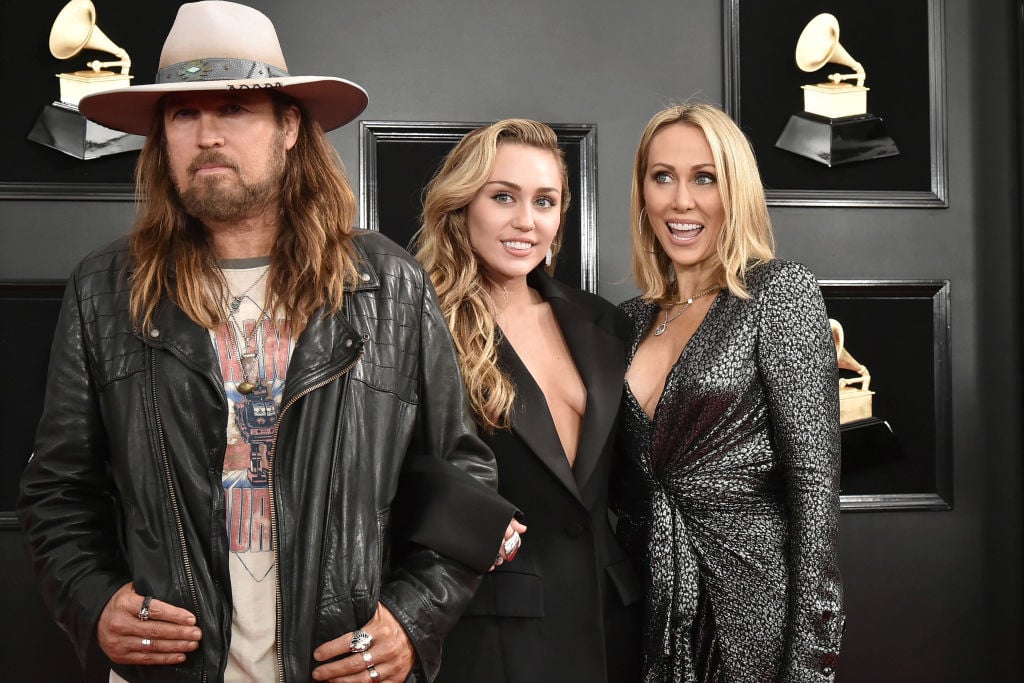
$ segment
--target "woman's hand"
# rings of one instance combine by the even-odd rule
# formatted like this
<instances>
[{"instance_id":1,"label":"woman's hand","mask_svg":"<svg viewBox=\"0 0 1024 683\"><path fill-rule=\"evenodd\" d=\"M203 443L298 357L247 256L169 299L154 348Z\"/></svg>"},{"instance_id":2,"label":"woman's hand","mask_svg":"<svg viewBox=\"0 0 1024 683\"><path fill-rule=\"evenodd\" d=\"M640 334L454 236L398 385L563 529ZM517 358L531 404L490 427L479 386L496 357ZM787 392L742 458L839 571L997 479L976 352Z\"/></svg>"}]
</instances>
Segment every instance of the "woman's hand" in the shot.
<instances>
[{"instance_id":1,"label":"woman's hand","mask_svg":"<svg viewBox=\"0 0 1024 683\"><path fill-rule=\"evenodd\" d=\"M503 540L499 546L498 553L495 562L488 571L493 571L495 567L500 565L507 561L512 561L520 549L522 542L521 535L527 531L527 527L514 518L510 522L505 532Z\"/></svg>"},{"instance_id":2,"label":"woman's hand","mask_svg":"<svg viewBox=\"0 0 1024 683\"><path fill-rule=\"evenodd\" d=\"M186 610L135 592L133 583L127 583L114 593L101 614L97 627L97 636L100 647L112 662L133 665L164 665L184 662L187 653L197 649L202 635L194 616Z\"/></svg>"}]
</instances>

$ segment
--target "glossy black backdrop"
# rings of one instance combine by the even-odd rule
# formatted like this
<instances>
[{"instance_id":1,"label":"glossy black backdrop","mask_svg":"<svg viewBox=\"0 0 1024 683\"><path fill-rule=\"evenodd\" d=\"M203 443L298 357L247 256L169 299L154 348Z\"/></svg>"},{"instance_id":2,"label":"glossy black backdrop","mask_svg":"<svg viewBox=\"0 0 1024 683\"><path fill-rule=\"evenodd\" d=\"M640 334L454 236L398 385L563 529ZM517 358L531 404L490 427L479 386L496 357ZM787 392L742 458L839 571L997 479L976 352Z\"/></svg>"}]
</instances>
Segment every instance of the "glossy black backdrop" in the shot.
<instances>
[{"instance_id":1,"label":"glossy black backdrop","mask_svg":"<svg viewBox=\"0 0 1024 683\"><path fill-rule=\"evenodd\" d=\"M4 407L0 412L0 524L14 523L7 514L13 511L17 495L19 479L33 447L35 428L41 414L49 352L64 287L64 283L0 283L0 320L5 321L0 336L0 357L12 362L7 362L5 393L9 396L17 396L17 400L5 402Z\"/></svg>"},{"instance_id":2,"label":"glossy black backdrop","mask_svg":"<svg viewBox=\"0 0 1024 683\"><path fill-rule=\"evenodd\" d=\"M0 165L0 194L4 193L6 183L55 183L54 193L60 195L60 184L101 183L131 184L137 152L132 152L84 161L28 140L27 136L44 106L59 99L59 83L54 74L84 69L87 62L93 59L110 60L115 58L106 53L87 50L68 60L55 59L49 52L48 43L51 26L64 5L65 1L25 2L10 0L0 4L0 25L4 34L0 44L0 57L8 75L16 78L18 93L16 97L8 95L0 112L0 128L6 132L3 161ZM149 84L153 82L163 41L182 1L141 2L130 0L94 0L97 26L114 42L126 50L132 58L133 85Z\"/></svg>"},{"instance_id":3,"label":"glossy black backdrop","mask_svg":"<svg viewBox=\"0 0 1024 683\"><path fill-rule=\"evenodd\" d=\"M739 43L740 75L739 121L755 148L764 183L768 189L895 191L930 191L931 177L928 0L775 0L771 1L739 0L740 39ZM811 74L797 68L794 55L800 32L813 17L826 11L836 16L840 27L840 42L867 71L868 111L881 117L900 151L899 156L830 167L774 147L790 115L804 110L802 85L823 82L832 71L851 72L847 67L831 64Z\"/></svg>"},{"instance_id":4,"label":"glossy black backdrop","mask_svg":"<svg viewBox=\"0 0 1024 683\"><path fill-rule=\"evenodd\" d=\"M898 283L873 285L822 285L828 315L842 323L845 335L845 349L870 371L873 395L873 416L889 423L898 445L899 456L877 457L876 453L843 451L841 495L896 496L902 494L939 494L948 504L951 492L946 490L946 473L950 465L947 414L941 414L936 402L948 396L948 344L935 328L944 329L948 326L942 299L948 295L948 286L943 283Z\"/></svg>"}]
</instances>

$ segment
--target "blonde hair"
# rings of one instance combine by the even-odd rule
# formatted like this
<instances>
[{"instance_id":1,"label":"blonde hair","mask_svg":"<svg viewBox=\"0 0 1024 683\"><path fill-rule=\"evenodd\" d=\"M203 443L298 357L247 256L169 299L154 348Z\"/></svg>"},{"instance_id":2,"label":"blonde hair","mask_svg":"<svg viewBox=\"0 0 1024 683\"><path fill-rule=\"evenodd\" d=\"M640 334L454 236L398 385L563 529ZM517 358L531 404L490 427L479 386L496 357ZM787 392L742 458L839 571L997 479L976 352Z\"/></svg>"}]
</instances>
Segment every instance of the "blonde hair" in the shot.
<instances>
[{"instance_id":1,"label":"blonde hair","mask_svg":"<svg viewBox=\"0 0 1024 683\"><path fill-rule=\"evenodd\" d=\"M703 133L710 147L717 174L717 184L724 210L724 223L715 247L721 264L721 283L736 297L749 298L744 277L750 268L774 257L775 245L762 183L754 155L748 140L728 115L710 104L694 103L670 107L655 114L645 128L636 152L632 182L630 221L633 276L645 300L667 304L674 296L674 273L670 259L660 247L646 214L643 190L651 142L656 134L668 126L679 124L693 126Z\"/></svg>"},{"instance_id":2,"label":"blonde hair","mask_svg":"<svg viewBox=\"0 0 1024 683\"><path fill-rule=\"evenodd\" d=\"M357 280L355 249L351 242L356 202L338 155L317 122L302 111L297 142L286 155L279 198L280 226L272 251L268 283L267 310L282 310L296 335L302 331L317 309L326 305L325 314L340 310L346 285ZM147 138L136 167L136 184L140 207L130 240L133 273L130 286L130 313L144 328L149 326L161 297L166 294L196 323L210 329L223 321L225 313L221 299L227 294L213 295L223 286L216 273L215 254L208 234L201 222L187 213L177 193L169 166L161 111L157 116L154 132ZM278 93L271 93L279 126L283 124L284 112L296 102Z\"/></svg>"},{"instance_id":3,"label":"blonde hair","mask_svg":"<svg viewBox=\"0 0 1024 683\"><path fill-rule=\"evenodd\" d=\"M559 166L562 182L560 227L568 210L570 198L566 165L554 131L545 124L525 119L508 119L471 131L452 150L425 190L421 227L413 241L414 252L427 271L437 292L443 313L454 338L461 370L476 420L486 432L508 428L516 390L511 380L498 366L498 335L495 308L470 241L468 226L468 205L487 181L494 167L498 147L502 144L520 144L551 152ZM553 273L563 234L559 229L551 246L552 258L546 272Z\"/></svg>"}]
</instances>

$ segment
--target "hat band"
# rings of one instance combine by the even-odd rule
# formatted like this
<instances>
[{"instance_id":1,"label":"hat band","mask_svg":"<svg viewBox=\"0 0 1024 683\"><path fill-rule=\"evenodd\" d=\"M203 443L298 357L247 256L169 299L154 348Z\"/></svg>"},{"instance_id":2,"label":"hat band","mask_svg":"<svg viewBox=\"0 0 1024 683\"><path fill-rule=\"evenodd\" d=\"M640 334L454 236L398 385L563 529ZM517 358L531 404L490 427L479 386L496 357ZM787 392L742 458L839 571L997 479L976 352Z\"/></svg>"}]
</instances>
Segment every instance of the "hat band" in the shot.
<instances>
[{"instance_id":1,"label":"hat band","mask_svg":"<svg viewBox=\"0 0 1024 683\"><path fill-rule=\"evenodd\" d=\"M288 71L263 62L231 58L209 58L173 64L159 69L155 82L162 83L255 79L275 77L289 77Z\"/></svg>"}]
</instances>

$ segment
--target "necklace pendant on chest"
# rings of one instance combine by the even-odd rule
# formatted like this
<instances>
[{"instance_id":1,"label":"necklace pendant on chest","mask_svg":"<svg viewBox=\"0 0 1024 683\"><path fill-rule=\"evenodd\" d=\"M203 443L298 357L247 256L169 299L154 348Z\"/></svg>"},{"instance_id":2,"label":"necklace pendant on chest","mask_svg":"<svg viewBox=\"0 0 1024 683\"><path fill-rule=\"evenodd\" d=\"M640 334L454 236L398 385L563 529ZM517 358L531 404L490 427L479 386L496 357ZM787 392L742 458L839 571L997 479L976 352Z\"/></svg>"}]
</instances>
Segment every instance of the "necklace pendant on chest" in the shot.
<instances>
[{"instance_id":1,"label":"necklace pendant on chest","mask_svg":"<svg viewBox=\"0 0 1024 683\"><path fill-rule=\"evenodd\" d=\"M248 395L255 389L256 385L248 380L246 380L237 384L236 388L238 392L244 395Z\"/></svg>"},{"instance_id":2,"label":"necklace pendant on chest","mask_svg":"<svg viewBox=\"0 0 1024 683\"><path fill-rule=\"evenodd\" d=\"M654 336L660 336L666 331L667 327L667 323L663 322L656 327L653 333Z\"/></svg>"},{"instance_id":3,"label":"necklace pendant on chest","mask_svg":"<svg viewBox=\"0 0 1024 683\"><path fill-rule=\"evenodd\" d=\"M241 296L237 297L233 297L230 303L230 307L232 311L237 312L241 306L242 298Z\"/></svg>"}]
</instances>

